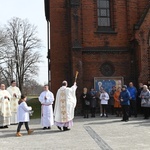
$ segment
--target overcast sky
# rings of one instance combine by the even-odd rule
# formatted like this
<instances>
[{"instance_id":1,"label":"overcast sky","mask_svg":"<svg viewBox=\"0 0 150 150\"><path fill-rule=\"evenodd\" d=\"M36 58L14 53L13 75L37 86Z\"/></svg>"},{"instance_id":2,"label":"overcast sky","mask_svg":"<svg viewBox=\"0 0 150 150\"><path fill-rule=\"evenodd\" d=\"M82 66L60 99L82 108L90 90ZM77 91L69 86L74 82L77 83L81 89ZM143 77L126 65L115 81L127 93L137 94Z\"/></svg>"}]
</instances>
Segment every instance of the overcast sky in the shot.
<instances>
[{"instance_id":1,"label":"overcast sky","mask_svg":"<svg viewBox=\"0 0 150 150\"><path fill-rule=\"evenodd\" d=\"M14 17L18 17L22 19L28 19L30 23L35 25L36 27L37 25L37 29L39 36L39 37L42 41L42 45L45 47L41 49L41 53L43 57L42 57L44 62L39 64L40 71L39 72L39 76L36 78L39 83L44 84L48 82L48 65L46 55L47 57L47 28L44 9L44 0L0 0L0 26L7 24L7 21Z\"/></svg>"}]
</instances>

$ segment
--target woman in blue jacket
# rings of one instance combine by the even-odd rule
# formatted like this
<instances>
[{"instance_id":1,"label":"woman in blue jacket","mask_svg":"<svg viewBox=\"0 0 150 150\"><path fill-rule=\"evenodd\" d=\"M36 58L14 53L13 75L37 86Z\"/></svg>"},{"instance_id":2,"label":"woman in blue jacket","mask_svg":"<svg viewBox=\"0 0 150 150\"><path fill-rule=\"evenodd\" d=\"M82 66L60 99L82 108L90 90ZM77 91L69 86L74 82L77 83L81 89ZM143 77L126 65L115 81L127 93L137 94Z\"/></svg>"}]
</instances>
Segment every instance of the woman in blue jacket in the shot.
<instances>
[{"instance_id":1,"label":"woman in blue jacket","mask_svg":"<svg viewBox=\"0 0 150 150\"><path fill-rule=\"evenodd\" d=\"M128 90L127 91L127 87L128 86L124 85L122 87L122 92L120 94L120 102L122 107L123 119L120 121L125 121L125 122L129 120L129 113L130 99L130 94Z\"/></svg>"}]
</instances>

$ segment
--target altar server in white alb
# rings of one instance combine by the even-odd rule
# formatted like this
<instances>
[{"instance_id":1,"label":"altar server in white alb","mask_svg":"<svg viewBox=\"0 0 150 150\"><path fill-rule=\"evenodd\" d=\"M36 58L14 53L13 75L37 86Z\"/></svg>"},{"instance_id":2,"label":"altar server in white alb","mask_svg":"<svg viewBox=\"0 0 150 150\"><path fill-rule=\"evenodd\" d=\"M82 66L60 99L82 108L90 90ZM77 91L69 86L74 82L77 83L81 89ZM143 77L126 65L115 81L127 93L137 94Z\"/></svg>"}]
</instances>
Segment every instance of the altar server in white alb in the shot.
<instances>
[{"instance_id":1,"label":"altar server in white alb","mask_svg":"<svg viewBox=\"0 0 150 150\"><path fill-rule=\"evenodd\" d=\"M0 86L0 128L8 128L8 125L10 125L10 119L11 115L10 102L11 96L7 90L5 90L5 86L6 85L2 84Z\"/></svg>"},{"instance_id":2,"label":"altar server in white alb","mask_svg":"<svg viewBox=\"0 0 150 150\"><path fill-rule=\"evenodd\" d=\"M48 85L45 85L44 87L44 91L40 94L39 99L39 100L41 103L41 124L43 128L43 130L47 129L51 129L51 126L54 125L53 113L53 109L52 105L54 101L54 96L52 92L48 90L50 89L49 88Z\"/></svg>"},{"instance_id":3,"label":"altar server in white alb","mask_svg":"<svg viewBox=\"0 0 150 150\"><path fill-rule=\"evenodd\" d=\"M16 124L17 122L17 114L18 102L21 96L21 93L19 88L15 86L17 85L16 84L15 80L12 80L11 82L11 86L8 87L7 90L10 94L11 96L10 104L11 110L12 115L10 119L11 119L10 122L12 124Z\"/></svg>"},{"instance_id":4,"label":"altar server in white alb","mask_svg":"<svg viewBox=\"0 0 150 150\"><path fill-rule=\"evenodd\" d=\"M76 99L76 88L77 90L76 82L74 82L74 85L70 88L66 86L68 85L67 81L63 81L62 83L62 87L59 88L56 95L56 101L54 111L54 117L55 125L59 128L57 129L62 130L63 127L63 131L66 131L71 129L69 128L73 126L74 111L76 104L77 100Z\"/></svg>"}]
</instances>

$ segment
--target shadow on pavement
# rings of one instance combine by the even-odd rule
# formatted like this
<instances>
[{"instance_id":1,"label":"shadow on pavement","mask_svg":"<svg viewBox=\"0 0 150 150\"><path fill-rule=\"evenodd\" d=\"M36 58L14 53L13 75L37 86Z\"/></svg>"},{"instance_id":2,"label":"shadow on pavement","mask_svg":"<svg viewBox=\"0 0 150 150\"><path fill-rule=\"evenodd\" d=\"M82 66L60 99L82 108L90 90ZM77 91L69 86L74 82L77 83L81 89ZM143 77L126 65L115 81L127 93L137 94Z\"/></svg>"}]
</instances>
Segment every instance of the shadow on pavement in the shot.
<instances>
[{"instance_id":1,"label":"shadow on pavement","mask_svg":"<svg viewBox=\"0 0 150 150\"><path fill-rule=\"evenodd\" d=\"M57 129L52 129L54 130L50 129L44 130L41 128L32 128L34 131L32 135L33 137L34 135L38 135L53 134L60 134L58 133L63 134L61 133L65 131L61 131ZM0 133L3 135L0 135L0 138L5 138L16 137L16 130L10 130L12 131L8 130L3 130L2 133L0 129ZM20 133L24 136L31 136L31 135L28 135L26 130L24 128L23 131L22 129ZM68 132L67 130L66 132Z\"/></svg>"}]
</instances>

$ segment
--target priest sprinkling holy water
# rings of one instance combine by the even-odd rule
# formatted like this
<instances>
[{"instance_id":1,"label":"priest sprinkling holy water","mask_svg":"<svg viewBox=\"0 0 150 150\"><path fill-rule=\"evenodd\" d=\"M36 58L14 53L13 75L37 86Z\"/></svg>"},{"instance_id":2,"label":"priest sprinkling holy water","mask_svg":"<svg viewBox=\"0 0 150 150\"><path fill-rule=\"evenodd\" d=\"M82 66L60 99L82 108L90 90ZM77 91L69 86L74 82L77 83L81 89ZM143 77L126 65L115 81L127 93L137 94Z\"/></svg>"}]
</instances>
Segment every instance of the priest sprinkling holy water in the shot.
<instances>
[{"instance_id":1,"label":"priest sprinkling holy water","mask_svg":"<svg viewBox=\"0 0 150 150\"><path fill-rule=\"evenodd\" d=\"M70 129L73 125L74 111L74 110L76 106L76 90L77 88L76 83L76 79L74 83L74 85L70 88L66 86L68 85L67 81L63 81L62 84L62 85L58 90L56 96L55 106L54 111L54 122L56 126L57 126L59 130L61 130L65 131L70 130Z\"/></svg>"}]
</instances>

